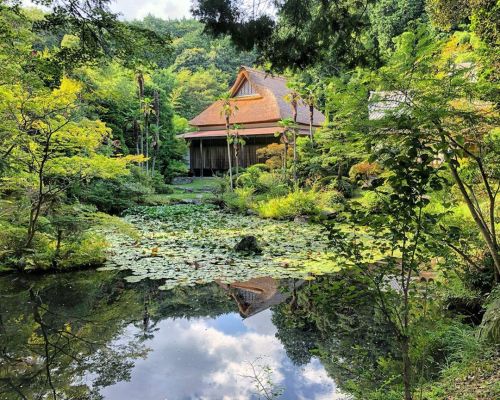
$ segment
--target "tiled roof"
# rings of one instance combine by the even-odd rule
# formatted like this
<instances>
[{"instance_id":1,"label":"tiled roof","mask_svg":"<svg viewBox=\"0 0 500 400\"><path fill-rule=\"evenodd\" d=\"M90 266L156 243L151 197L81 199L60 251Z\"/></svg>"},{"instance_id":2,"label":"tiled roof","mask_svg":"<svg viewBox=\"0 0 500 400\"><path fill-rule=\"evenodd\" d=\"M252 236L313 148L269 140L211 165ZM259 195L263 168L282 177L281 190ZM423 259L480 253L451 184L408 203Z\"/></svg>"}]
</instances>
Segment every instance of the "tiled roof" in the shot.
<instances>
[{"instance_id":1,"label":"tiled roof","mask_svg":"<svg viewBox=\"0 0 500 400\"><path fill-rule=\"evenodd\" d=\"M234 97L232 103L237 107L230 123L244 124L262 122L271 122L292 117L292 110L290 105L284 98L292 91L286 87L286 79L280 76L272 76L261 71L247 67L241 67L240 71L235 83L231 89L233 97L243 82L247 80L251 83L257 94L248 96ZM190 125L197 126L224 125L225 123L224 117L221 113L221 101L216 101L197 116L190 121ZM297 122L303 124L309 125L309 107L299 102L297 118ZM314 121L313 125L320 126L324 121L325 117L321 112L315 109L314 112Z\"/></svg>"}]
</instances>

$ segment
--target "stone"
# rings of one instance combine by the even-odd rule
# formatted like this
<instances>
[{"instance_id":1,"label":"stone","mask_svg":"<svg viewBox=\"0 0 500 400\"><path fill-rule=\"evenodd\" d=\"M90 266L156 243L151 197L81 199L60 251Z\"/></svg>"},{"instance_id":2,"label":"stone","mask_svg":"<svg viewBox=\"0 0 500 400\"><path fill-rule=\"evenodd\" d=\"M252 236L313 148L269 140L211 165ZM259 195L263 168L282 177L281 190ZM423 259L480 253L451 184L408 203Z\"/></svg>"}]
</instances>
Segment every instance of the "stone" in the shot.
<instances>
[{"instance_id":1,"label":"stone","mask_svg":"<svg viewBox=\"0 0 500 400\"><path fill-rule=\"evenodd\" d=\"M244 236L236 245L234 248L235 251L242 252L249 252L260 253L263 251L260 247L256 237L251 235L247 235L249 236Z\"/></svg>"},{"instance_id":2,"label":"stone","mask_svg":"<svg viewBox=\"0 0 500 400\"><path fill-rule=\"evenodd\" d=\"M175 177L173 178L171 183L174 185L185 184L189 184L193 182L193 178L191 177L182 176L178 177Z\"/></svg>"},{"instance_id":3,"label":"stone","mask_svg":"<svg viewBox=\"0 0 500 400\"><path fill-rule=\"evenodd\" d=\"M294 218L294 222L297 223L308 223L310 221L310 217L309 216L299 215Z\"/></svg>"}]
</instances>

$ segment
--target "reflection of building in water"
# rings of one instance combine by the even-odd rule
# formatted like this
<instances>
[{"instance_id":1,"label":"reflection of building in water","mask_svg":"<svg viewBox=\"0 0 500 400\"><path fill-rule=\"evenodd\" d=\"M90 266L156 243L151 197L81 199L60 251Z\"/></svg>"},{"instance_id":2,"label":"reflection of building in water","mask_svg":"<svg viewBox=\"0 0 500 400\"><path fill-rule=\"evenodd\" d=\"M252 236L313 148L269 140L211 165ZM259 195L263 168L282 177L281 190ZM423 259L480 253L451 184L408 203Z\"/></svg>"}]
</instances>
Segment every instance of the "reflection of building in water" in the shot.
<instances>
[{"instance_id":1,"label":"reflection of building in water","mask_svg":"<svg viewBox=\"0 0 500 400\"><path fill-rule=\"evenodd\" d=\"M219 286L226 290L232 298L236 301L240 314L243 318L247 318L282 302L289 296L285 293L280 292L279 287L279 281L269 277L263 277L261 278L254 278L244 282L235 282L231 284L226 284L218 282Z\"/></svg>"}]
</instances>

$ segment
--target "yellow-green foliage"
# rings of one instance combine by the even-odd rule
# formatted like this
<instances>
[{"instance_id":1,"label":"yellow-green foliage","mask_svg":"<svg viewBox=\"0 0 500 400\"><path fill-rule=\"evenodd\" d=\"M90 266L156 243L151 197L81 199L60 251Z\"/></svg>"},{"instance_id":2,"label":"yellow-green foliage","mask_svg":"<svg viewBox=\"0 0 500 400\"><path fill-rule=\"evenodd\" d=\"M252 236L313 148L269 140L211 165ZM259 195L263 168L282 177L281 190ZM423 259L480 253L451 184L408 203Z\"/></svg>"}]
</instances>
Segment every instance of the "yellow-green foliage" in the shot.
<instances>
[{"instance_id":1,"label":"yellow-green foliage","mask_svg":"<svg viewBox=\"0 0 500 400\"><path fill-rule=\"evenodd\" d=\"M256 208L260 216L266 218L289 219L299 215L317 215L320 210L317 204L317 193L312 191L297 190L285 196L275 198L259 203Z\"/></svg>"},{"instance_id":2,"label":"yellow-green foliage","mask_svg":"<svg viewBox=\"0 0 500 400\"><path fill-rule=\"evenodd\" d=\"M78 241L66 243L61 250L61 256L57 263L57 268L62 269L75 268L87 266L101 265L105 260L105 250L108 244L102 236L93 232L88 232L81 237Z\"/></svg>"},{"instance_id":3,"label":"yellow-green foliage","mask_svg":"<svg viewBox=\"0 0 500 400\"><path fill-rule=\"evenodd\" d=\"M375 210L379 204L383 201L382 195L381 194L374 191L360 191L359 196L353 199L353 200L364 208L368 209L369 210Z\"/></svg>"},{"instance_id":4,"label":"yellow-green foliage","mask_svg":"<svg viewBox=\"0 0 500 400\"><path fill-rule=\"evenodd\" d=\"M22 242L27 231L21 227L15 226L7 223L3 221L0 221L0 260L4 258L13 254L22 244Z\"/></svg>"},{"instance_id":5,"label":"yellow-green foliage","mask_svg":"<svg viewBox=\"0 0 500 400\"><path fill-rule=\"evenodd\" d=\"M325 190L318 193L317 198L317 202L318 206L322 209L328 210L337 209L345 202L345 198L339 191L333 190Z\"/></svg>"},{"instance_id":6,"label":"yellow-green foliage","mask_svg":"<svg viewBox=\"0 0 500 400\"><path fill-rule=\"evenodd\" d=\"M278 196L282 196L287 194L289 190L287 186L281 173L273 172L262 172L259 176L257 180L257 186L258 190L264 193L268 194L273 197Z\"/></svg>"},{"instance_id":7,"label":"yellow-green foliage","mask_svg":"<svg viewBox=\"0 0 500 400\"><path fill-rule=\"evenodd\" d=\"M102 264L105 260L105 252L107 244L102 236L93 231L89 231L70 240L63 240L58 251L56 237L44 232L40 232L35 235L32 246L32 252L25 254L19 259L18 255L24 245L27 233L26 228L12 225L4 221L0 221L0 261L3 265L22 270L32 270L65 269ZM135 231L124 222L120 224L115 220L116 226L120 225L120 232L126 232L132 238Z\"/></svg>"},{"instance_id":8,"label":"yellow-green foliage","mask_svg":"<svg viewBox=\"0 0 500 400\"><path fill-rule=\"evenodd\" d=\"M251 188L237 188L232 192L228 192L224 194L223 199L227 207L234 210L241 211L245 211L251 207L253 197L254 189L250 187Z\"/></svg>"},{"instance_id":9,"label":"yellow-green foliage","mask_svg":"<svg viewBox=\"0 0 500 400\"><path fill-rule=\"evenodd\" d=\"M105 213L99 213L101 212L95 214L95 220L96 224L105 229L110 229L118 232L117 233L125 235L135 240L139 240L140 235L136 228L131 224L127 222L123 219L118 217L109 215Z\"/></svg>"}]
</instances>

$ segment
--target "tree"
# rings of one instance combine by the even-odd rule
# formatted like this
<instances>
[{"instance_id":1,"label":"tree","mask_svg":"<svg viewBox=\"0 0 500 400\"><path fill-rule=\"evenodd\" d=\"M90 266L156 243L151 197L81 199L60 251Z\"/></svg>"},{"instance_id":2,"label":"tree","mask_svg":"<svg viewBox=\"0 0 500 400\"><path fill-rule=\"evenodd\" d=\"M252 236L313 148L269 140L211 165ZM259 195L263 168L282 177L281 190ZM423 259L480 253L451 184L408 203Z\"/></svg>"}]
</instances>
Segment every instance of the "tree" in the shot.
<instances>
[{"instance_id":1,"label":"tree","mask_svg":"<svg viewBox=\"0 0 500 400\"><path fill-rule=\"evenodd\" d=\"M381 144L373 157L380 161L390 173L387 183L390 189L387 195L383 197L381 214L373 216L369 210L359 210L353 206L349 219L352 225L348 232L332 225L330 231L332 246L341 265L345 268L356 268L365 278L367 283L376 294L374 298L392 333L399 344L401 357L401 378L405 400L412 400L416 378L415 364L411 357L412 335L412 327L418 318L420 324L424 320L414 308L418 304L411 300L419 289L417 277L429 261L432 253L428 250L438 251L439 245L432 246L436 216L424 210L428 203L428 194L442 180L439 176L440 170L432 165L433 148L415 134L416 130L412 129L413 134L401 141L387 145ZM355 226L365 226L370 237L369 243L357 234Z\"/></svg>"},{"instance_id":2,"label":"tree","mask_svg":"<svg viewBox=\"0 0 500 400\"><path fill-rule=\"evenodd\" d=\"M370 34L381 58L385 59L393 52L395 45L393 39L407 30L411 29L411 22L420 19L428 19L425 10L425 0L379 0L372 3L369 7L368 12L370 23Z\"/></svg>"},{"instance_id":3,"label":"tree","mask_svg":"<svg viewBox=\"0 0 500 400\"><path fill-rule=\"evenodd\" d=\"M297 127L293 119L287 118L279 121L278 122L279 127L283 129L276 133L280 138L281 143L283 144L282 169L284 177L286 178L287 170L289 147L290 140L293 140L293 138L290 138L290 134L294 135L293 132ZM297 154L293 152L294 156Z\"/></svg>"},{"instance_id":4,"label":"tree","mask_svg":"<svg viewBox=\"0 0 500 400\"><path fill-rule=\"evenodd\" d=\"M193 73L187 70L183 70L175 75L176 86L175 84L176 99L175 108L177 112L182 112L182 116L189 119L193 118L221 96L227 90L226 77L219 71L215 69L210 69L206 70L201 70Z\"/></svg>"},{"instance_id":5,"label":"tree","mask_svg":"<svg viewBox=\"0 0 500 400\"><path fill-rule=\"evenodd\" d=\"M235 157L235 165L236 169L235 170L237 177L239 174L240 156L240 152L241 148L245 143L244 139L240 137L239 133L239 129L242 127L238 124L233 124L233 131L234 133L232 139L233 146Z\"/></svg>"},{"instance_id":6,"label":"tree","mask_svg":"<svg viewBox=\"0 0 500 400\"><path fill-rule=\"evenodd\" d=\"M433 38L422 25L419 30L402 35L398 44L398 50L387 66L380 70L380 83L388 89L400 93L399 106L379 121L386 131L390 129L398 140L407 139L411 132L408 127L420 127L418 131L425 143L432 147L436 158L447 166L454 182L473 219L493 261L496 275L500 276L500 257L495 222L497 218L497 195L500 190L500 177L497 162L499 151L497 128L499 119L498 109L489 79L490 64L492 60L481 56L481 44L467 33L457 33L443 43L433 44ZM431 58L436 54L440 56L436 59Z\"/></svg>"},{"instance_id":7,"label":"tree","mask_svg":"<svg viewBox=\"0 0 500 400\"><path fill-rule=\"evenodd\" d=\"M290 104L292 111L292 124L288 124L287 128L291 131L292 135L293 157L293 179L295 184L297 184L297 166L298 162L297 143L298 130L297 119L297 111L299 98L299 94L293 90L289 95L286 96L286 99Z\"/></svg>"},{"instance_id":8,"label":"tree","mask_svg":"<svg viewBox=\"0 0 500 400\"><path fill-rule=\"evenodd\" d=\"M230 120L238 109L231 101L231 94L232 93L228 92L220 98L221 106L221 114L225 120L226 137L227 147L227 152L229 168L230 186L232 192L234 186L233 182L232 159L230 144L232 140L230 132Z\"/></svg>"},{"instance_id":9,"label":"tree","mask_svg":"<svg viewBox=\"0 0 500 400\"><path fill-rule=\"evenodd\" d=\"M55 61L64 66L68 72L76 67L96 59L114 59L131 68L138 62L145 62L152 53L164 53L170 43L170 37L135 25L124 23L118 20L118 15L111 12L109 6L110 0L34 0L35 4L49 7L51 11L33 25L37 32L48 32L70 34L78 38L77 46L71 47L62 47L56 50L54 57Z\"/></svg>"},{"instance_id":10,"label":"tree","mask_svg":"<svg viewBox=\"0 0 500 400\"><path fill-rule=\"evenodd\" d=\"M18 84L2 88L2 105L1 112L4 122L16 128L9 133L16 138L13 149L9 156L12 174L6 180L15 185L21 184L29 200L29 213L26 238L23 246L30 249L38 227L38 221L41 215L47 212L44 208L50 200L60 195L75 181L89 179L93 177L111 177L128 174L127 166L130 162L139 161L140 158L130 156L113 158L100 154L99 149L109 138L110 131L102 122L89 120L81 116L81 106L78 101L81 85L66 77L59 88L54 90L38 90ZM10 190L8 185L4 190Z\"/></svg>"},{"instance_id":11,"label":"tree","mask_svg":"<svg viewBox=\"0 0 500 400\"><path fill-rule=\"evenodd\" d=\"M234 1L226 0L198 0L193 6L193 13L205 25L207 32L217 36L228 33L239 48L249 50L257 47L261 61L267 61L270 68L276 71L283 71L289 68L300 70L308 66L323 63L335 68L360 64L372 64L377 62L377 54L366 35L370 28L370 21L366 11L373 0L354 1L348 0L332 2L317 0L289 0L277 2L260 2L254 9L243 0ZM276 18L271 14L271 10L276 11Z\"/></svg>"}]
</instances>

